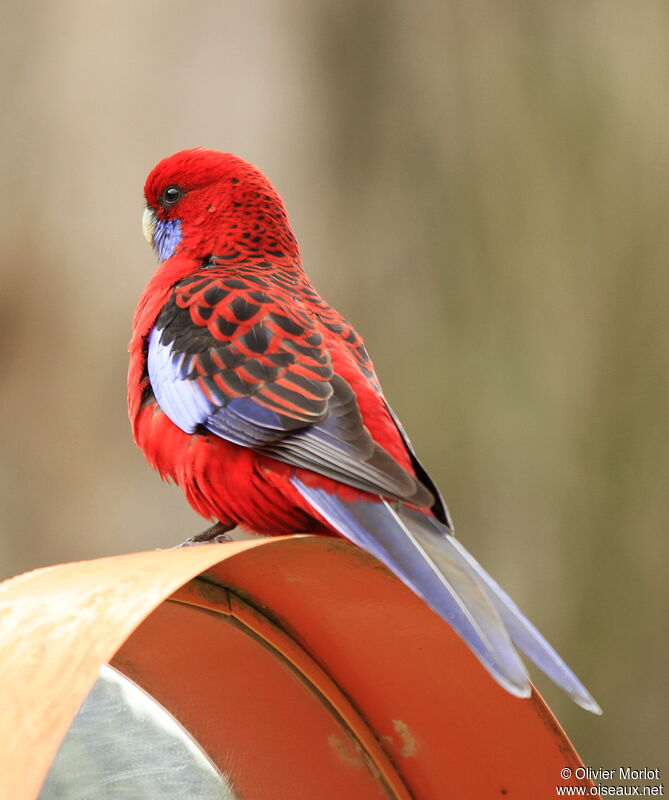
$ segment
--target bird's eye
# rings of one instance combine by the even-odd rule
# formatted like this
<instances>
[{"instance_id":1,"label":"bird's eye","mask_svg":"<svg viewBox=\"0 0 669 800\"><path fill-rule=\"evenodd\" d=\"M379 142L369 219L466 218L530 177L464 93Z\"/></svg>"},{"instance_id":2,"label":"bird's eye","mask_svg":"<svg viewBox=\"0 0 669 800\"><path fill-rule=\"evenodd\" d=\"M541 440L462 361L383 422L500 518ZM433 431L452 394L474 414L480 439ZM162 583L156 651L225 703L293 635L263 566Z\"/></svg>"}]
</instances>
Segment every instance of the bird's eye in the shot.
<instances>
[{"instance_id":1,"label":"bird's eye","mask_svg":"<svg viewBox=\"0 0 669 800\"><path fill-rule=\"evenodd\" d=\"M185 192L180 187L172 185L165 188L160 197L160 204L164 207L172 206L178 202Z\"/></svg>"}]
</instances>

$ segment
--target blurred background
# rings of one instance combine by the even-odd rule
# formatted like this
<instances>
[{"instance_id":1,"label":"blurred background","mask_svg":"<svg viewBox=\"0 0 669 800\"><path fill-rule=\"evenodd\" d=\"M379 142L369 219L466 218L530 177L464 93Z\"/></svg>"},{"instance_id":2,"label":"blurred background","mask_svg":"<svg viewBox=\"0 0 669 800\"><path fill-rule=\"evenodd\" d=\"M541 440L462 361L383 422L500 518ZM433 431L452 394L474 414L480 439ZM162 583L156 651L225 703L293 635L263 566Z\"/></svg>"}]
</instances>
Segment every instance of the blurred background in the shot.
<instances>
[{"instance_id":1,"label":"blurred background","mask_svg":"<svg viewBox=\"0 0 669 800\"><path fill-rule=\"evenodd\" d=\"M313 282L363 333L388 396L449 503L460 536L567 658L606 710L603 719L587 715L538 677L536 681L590 767L669 768L668 692L669 334L667 319L669 232L669 7L661 0L564 0L558 2L315 0L180 3L174 0L105 3L28 1L4 6L0 42L2 102L0 153L3 187L0 311L0 566L3 577L48 564L171 545L205 528L176 489L161 483L132 443L125 407L126 348L135 301L156 265L140 228L143 178L161 157L195 144L232 151L260 165L284 195Z\"/></svg>"}]
</instances>

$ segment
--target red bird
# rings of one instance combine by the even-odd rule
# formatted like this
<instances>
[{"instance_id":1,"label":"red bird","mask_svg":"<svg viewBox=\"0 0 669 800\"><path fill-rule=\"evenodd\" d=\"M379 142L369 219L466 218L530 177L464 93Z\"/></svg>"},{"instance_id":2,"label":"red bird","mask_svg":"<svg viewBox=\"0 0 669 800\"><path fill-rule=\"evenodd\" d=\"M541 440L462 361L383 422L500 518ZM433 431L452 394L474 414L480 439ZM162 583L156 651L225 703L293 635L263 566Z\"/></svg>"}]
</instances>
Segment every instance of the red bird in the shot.
<instances>
[{"instance_id":1,"label":"red bird","mask_svg":"<svg viewBox=\"0 0 669 800\"><path fill-rule=\"evenodd\" d=\"M514 643L585 708L596 712L600 709L579 680L511 600L453 536L451 520L441 495L416 457L407 436L386 401L363 342L351 325L319 296L302 269L298 247L280 196L258 168L232 155L200 148L182 151L160 162L148 176L145 187L144 231L161 263L142 294L134 317L128 385L129 413L136 442L161 477L177 482L196 511L217 523L194 541L215 540L237 524L266 536L304 532L344 536L381 560L459 633L494 678L514 695L528 696L532 689Z\"/></svg>"}]
</instances>

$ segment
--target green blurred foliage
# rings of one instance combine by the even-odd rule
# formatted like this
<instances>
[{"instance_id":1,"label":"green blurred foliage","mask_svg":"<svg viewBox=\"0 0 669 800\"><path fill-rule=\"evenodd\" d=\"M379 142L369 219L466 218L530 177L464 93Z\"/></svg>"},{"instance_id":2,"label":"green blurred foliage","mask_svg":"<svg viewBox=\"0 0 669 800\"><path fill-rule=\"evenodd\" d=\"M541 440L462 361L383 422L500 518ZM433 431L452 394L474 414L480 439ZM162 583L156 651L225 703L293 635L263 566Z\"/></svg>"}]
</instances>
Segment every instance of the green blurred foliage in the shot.
<instances>
[{"instance_id":1,"label":"green blurred foliage","mask_svg":"<svg viewBox=\"0 0 669 800\"><path fill-rule=\"evenodd\" d=\"M461 538L524 607L588 684L606 712L592 719L537 679L588 765L668 768L667 757L668 592L669 336L667 321L669 230L665 220L669 197L669 7L660 0L543 3L526 0L314 2L180 3L171 0L107 4L30 2L6 7L0 38L2 217L0 347L3 448L0 457L0 554L3 576L45 564L171 544L203 528L176 489L163 486L134 449L125 415L125 347L134 303L154 264L139 229L142 179L160 157L198 143L236 152L261 166L284 194L313 282L365 335L387 394L449 502Z\"/></svg>"}]
</instances>

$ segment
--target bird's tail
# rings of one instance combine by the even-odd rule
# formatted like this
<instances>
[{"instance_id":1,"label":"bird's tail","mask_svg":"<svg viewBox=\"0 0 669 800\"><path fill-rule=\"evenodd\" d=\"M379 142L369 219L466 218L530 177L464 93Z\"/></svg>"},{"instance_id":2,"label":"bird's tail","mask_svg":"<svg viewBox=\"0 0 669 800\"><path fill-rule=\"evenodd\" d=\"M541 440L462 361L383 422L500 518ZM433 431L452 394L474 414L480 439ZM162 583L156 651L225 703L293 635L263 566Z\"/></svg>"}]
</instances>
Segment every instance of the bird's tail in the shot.
<instances>
[{"instance_id":1,"label":"bird's tail","mask_svg":"<svg viewBox=\"0 0 669 800\"><path fill-rule=\"evenodd\" d=\"M332 526L347 538L379 559L454 628L495 679L512 694L524 698L531 694L531 685L525 668L516 650L520 649L579 705L595 713L601 713L599 706L569 667L516 605L452 534L435 519L405 505L363 500L346 502L324 490L308 487L295 476L292 483L312 507Z\"/></svg>"}]
</instances>

